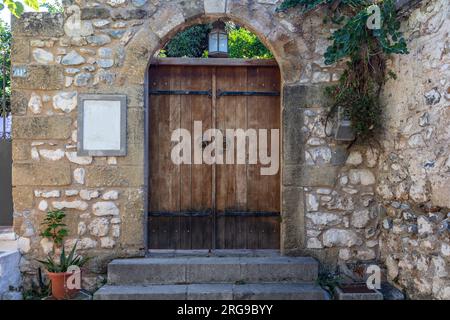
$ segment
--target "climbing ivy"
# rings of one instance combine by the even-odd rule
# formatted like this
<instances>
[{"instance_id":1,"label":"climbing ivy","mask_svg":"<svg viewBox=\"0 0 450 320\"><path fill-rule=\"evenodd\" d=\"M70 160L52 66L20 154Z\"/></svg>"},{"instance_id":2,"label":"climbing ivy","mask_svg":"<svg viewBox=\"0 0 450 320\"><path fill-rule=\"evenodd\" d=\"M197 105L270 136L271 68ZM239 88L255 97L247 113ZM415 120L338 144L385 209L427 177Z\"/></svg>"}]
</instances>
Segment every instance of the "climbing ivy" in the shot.
<instances>
[{"instance_id":1,"label":"climbing ivy","mask_svg":"<svg viewBox=\"0 0 450 320\"><path fill-rule=\"evenodd\" d=\"M388 78L395 78L395 74L386 68L387 57L392 54L408 54L407 46L402 34L399 30L400 26L396 13L395 0L382 0L378 1L364 0L285 0L281 5L278 10L282 11L297 7L304 13L320 8L327 12L325 22L340 26L330 37L332 43L327 49L324 55L324 61L327 66L345 60L346 68L339 80L338 84L327 88L326 92L332 99L333 103L330 109L330 115L337 112L340 106L351 120L357 138L369 138L381 124L382 107L379 99L382 87ZM373 12L370 7L375 3L380 11L380 26L376 29L367 27L368 19L371 23Z\"/></svg>"}]
</instances>

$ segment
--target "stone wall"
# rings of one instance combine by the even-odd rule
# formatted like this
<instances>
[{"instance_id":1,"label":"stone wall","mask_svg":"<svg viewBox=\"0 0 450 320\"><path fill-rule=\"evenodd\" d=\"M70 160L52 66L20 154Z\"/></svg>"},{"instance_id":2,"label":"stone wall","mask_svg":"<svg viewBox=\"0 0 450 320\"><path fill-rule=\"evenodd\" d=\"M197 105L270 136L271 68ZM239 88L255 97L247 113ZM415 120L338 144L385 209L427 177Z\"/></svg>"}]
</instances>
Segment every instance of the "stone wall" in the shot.
<instances>
[{"instance_id":1,"label":"stone wall","mask_svg":"<svg viewBox=\"0 0 450 320\"><path fill-rule=\"evenodd\" d=\"M380 162L377 191L386 209L382 224L381 246L382 258L386 263L389 278L396 284L405 289L411 298L431 298L450 299L450 229L449 225L450 213L450 40L450 6L447 0L422 1L422 6L412 12L402 26L408 40L410 55L395 57L392 61L391 68L397 73L398 79L387 84L384 94L386 104L385 131L382 140L383 149Z\"/></svg>"},{"instance_id":2,"label":"stone wall","mask_svg":"<svg viewBox=\"0 0 450 320\"><path fill-rule=\"evenodd\" d=\"M70 232L66 246L80 240L80 252L93 257L85 277L90 288L102 282L106 263L116 257L144 255L146 194L145 173L145 78L150 59L174 34L190 25L226 17L249 28L272 50L280 66L283 82L282 225L282 253L295 255L310 254L333 266L338 262L376 261L379 256L378 244L380 212L375 193L379 156L386 157L379 149L356 145L349 152L347 144L338 143L325 133L326 105L323 92L325 86L338 79L342 66L326 66L323 62L323 54L329 44L330 26L324 27L321 13L314 12L301 16L296 9L281 14L275 11L281 1L252 0L246 1L204 0L192 1L124 0L80 1L68 2L64 15L28 14L13 22L13 172L14 222L22 254L21 269L27 281L33 280L38 266L35 259L51 251L54 244L40 237L41 223L48 209L64 209L67 214L67 222ZM128 98L128 155L124 157L77 157L77 96L82 93L126 94Z\"/></svg>"}]
</instances>

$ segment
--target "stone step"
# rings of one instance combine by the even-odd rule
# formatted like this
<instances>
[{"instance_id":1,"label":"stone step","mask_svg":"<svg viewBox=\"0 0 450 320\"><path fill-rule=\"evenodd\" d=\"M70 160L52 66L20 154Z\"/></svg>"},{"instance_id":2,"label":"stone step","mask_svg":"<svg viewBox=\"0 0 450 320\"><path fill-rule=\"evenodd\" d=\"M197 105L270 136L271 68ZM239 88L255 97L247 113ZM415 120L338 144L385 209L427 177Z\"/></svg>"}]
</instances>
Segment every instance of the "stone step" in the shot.
<instances>
[{"instance_id":1,"label":"stone step","mask_svg":"<svg viewBox=\"0 0 450 320\"><path fill-rule=\"evenodd\" d=\"M16 251L18 248L17 237L12 228L6 227L0 227L0 251L8 252L12 251Z\"/></svg>"},{"instance_id":2,"label":"stone step","mask_svg":"<svg viewBox=\"0 0 450 320\"><path fill-rule=\"evenodd\" d=\"M307 283L288 284L286 283L260 283L256 284L245 284L241 285L225 284L201 284L179 285L161 285L139 286L115 286L107 285L98 290L94 295L94 300L328 300L329 296L325 291L315 284Z\"/></svg>"},{"instance_id":3,"label":"stone step","mask_svg":"<svg viewBox=\"0 0 450 320\"><path fill-rule=\"evenodd\" d=\"M108 285L136 285L169 284L212 283L283 283L315 282L318 275L318 262L312 258L306 257L226 257L222 258L216 257L208 258L190 257L185 258L155 258L115 260L108 265Z\"/></svg>"}]
</instances>

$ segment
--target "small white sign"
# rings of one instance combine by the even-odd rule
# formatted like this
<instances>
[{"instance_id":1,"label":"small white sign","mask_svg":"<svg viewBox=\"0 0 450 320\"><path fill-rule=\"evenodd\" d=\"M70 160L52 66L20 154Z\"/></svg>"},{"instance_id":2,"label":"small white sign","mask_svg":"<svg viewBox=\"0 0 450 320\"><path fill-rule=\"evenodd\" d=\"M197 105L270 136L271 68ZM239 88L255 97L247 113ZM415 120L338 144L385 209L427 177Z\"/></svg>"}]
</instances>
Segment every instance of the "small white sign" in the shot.
<instances>
[{"instance_id":1,"label":"small white sign","mask_svg":"<svg viewBox=\"0 0 450 320\"><path fill-rule=\"evenodd\" d=\"M13 66L12 71L13 77L23 78L27 77L27 67L25 66Z\"/></svg>"},{"instance_id":2,"label":"small white sign","mask_svg":"<svg viewBox=\"0 0 450 320\"><path fill-rule=\"evenodd\" d=\"M126 96L81 95L79 103L80 109L78 131L78 154L81 156L122 156L126 155Z\"/></svg>"}]
</instances>

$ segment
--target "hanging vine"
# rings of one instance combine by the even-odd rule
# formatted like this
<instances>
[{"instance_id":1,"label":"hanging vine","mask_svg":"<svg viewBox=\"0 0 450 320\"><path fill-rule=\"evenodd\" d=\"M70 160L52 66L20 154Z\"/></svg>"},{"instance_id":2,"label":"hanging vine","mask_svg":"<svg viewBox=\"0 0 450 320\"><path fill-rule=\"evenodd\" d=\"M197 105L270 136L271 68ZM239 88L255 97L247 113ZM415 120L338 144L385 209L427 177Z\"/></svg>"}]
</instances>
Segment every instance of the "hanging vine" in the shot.
<instances>
[{"instance_id":1,"label":"hanging vine","mask_svg":"<svg viewBox=\"0 0 450 320\"><path fill-rule=\"evenodd\" d=\"M327 49L324 55L325 64L330 65L345 60L346 67L337 84L327 88L326 93L333 102L330 109L330 116L333 116L340 108L351 121L357 139L365 139L370 137L381 124L382 108L380 98L382 87L389 78L395 78L395 74L387 69L386 64L387 57L392 54L408 54L407 46L402 34L399 30L400 26L396 13L395 0L382 0L378 1L362 0L285 0L278 9L282 11L298 6L303 13L322 8L327 12L325 22L337 24L341 27L330 36L332 43ZM379 28L370 28L366 25L372 21L374 12L368 8L375 4L379 7Z\"/></svg>"}]
</instances>

